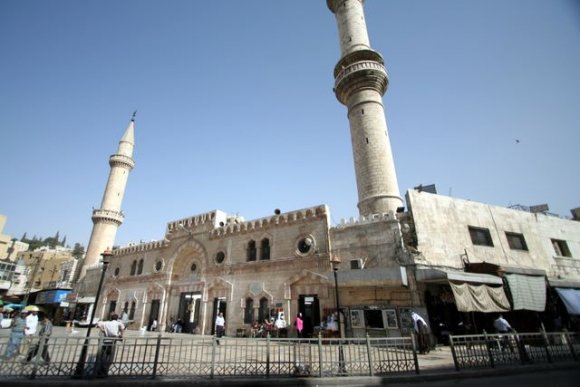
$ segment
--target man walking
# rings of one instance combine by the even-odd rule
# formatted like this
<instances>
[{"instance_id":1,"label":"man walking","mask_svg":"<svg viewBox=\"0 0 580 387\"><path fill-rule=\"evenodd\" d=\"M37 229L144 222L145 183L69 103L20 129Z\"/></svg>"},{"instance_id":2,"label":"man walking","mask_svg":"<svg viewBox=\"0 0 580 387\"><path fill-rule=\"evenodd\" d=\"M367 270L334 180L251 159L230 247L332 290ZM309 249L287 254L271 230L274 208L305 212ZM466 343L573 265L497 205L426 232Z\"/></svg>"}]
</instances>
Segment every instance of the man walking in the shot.
<instances>
[{"instance_id":1,"label":"man walking","mask_svg":"<svg viewBox=\"0 0 580 387\"><path fill-rule=\"evenodd\" d=\"M10 336L5 350L4 359L8 360L13 358L17 354L19 353L22 340L24 338L26 325L25 317L28 312L23 310L20 314L15 316L12 325Z\"/></svg>"},{"instance_id":2,"label":"man walking","mask_svg":"<svg viewBox=\"0 0 580 387\"><path fill-rule=\"evenodd\" d=\"M110 320L106 321L101 321L97 323L97 327L102 333L104 337L102 340L102 344L98 355L96 369L97 377L104 377L108 375L109 369L114 359L115 353L115 346L117 341L122 339L123 333L125 326L118 318L118 314L113 314Z\"/></svg>"},{"instance_id":3,"label":"man walking","mask_svg":"<svg viewBox=\"0 0 580 387\"><path fill-rule=\"evenodd\" d=\"M216 338L218 338L218 340L216 340L218 346L220 343L219 338L222 337L225 331L225 320L221 311L217 317L216 316L215 326L215 330Z\"/></svg>"}]
</instances>

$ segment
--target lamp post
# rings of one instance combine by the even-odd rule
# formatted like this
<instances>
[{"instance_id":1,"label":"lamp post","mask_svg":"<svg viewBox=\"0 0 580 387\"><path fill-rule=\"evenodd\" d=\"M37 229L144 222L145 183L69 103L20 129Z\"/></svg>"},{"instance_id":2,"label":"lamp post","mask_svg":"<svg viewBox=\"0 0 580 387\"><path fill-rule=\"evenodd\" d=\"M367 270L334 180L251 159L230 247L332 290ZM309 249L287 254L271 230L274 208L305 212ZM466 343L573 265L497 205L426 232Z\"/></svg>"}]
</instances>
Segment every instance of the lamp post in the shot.
<instances>
[{"instance_id":1,"label":"lamp post","mask_svg":"<svg viewBox=\"0 0 580 387\"><path fill-rule=\"evenodd\" d=\"M339 340L339 373L345 374L346 372L345 364L344 355L342 344L342 334L340 314L340 307L338 283L337 276L338 268L333 265L333 269L335 285L336 306L337 314L337 321Z\"/></svg>"},{"instance_id":2,"label":"lamp post","mask_svg":"<svg viewBox=\"0 0 580 387\"><path fill-rule=\"evenodd\" d=\"M77 364L75 372L75 376L80 377L84 376L84 371L89 342L89 339L91 334L92 326L95 316L96 310L98 306L99 299L102 288L104 278L109 262L110 257L113 256L113 252L107 249L101 254L102 258L102 265L101 274L95 298L94 305L89 322L86 336L78 363Z\"/></svg>"}]
</instances>

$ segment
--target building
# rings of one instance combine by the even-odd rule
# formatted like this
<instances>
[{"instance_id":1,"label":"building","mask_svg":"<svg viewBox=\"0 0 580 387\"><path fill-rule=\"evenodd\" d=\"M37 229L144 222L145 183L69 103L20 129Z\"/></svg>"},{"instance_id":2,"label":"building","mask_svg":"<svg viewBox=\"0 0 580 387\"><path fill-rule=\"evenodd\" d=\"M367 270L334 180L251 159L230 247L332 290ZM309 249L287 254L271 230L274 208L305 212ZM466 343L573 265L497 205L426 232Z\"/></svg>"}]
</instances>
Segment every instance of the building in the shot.
<instances>
[{"instance_id":1,"label":"building","mask_svg":"<svg viewBox=\"0 0 580 387\"><path fill-rule=\"evenodd\" d=\"M14 262L19 252L28 250L29 244L22 242L10 237L9 235L3 234L3 230L6 223L7 217L4 215L0 214L0 260L5 260Z\"/></svg>"},{"instance_id":2,"label":"building","mask_svg":"<svg viewBox=\"0 0 580 387\"><path fill-rule=\"evenodd\" d=\"M575 314L562 303L565 293L579 293L580 284L580 222L561 218L551 215L501 207L414 190L409 190L406 197L409 211L401 221L407 245L412 252L418 292L424 300L430 318L436 329L441 322L448 329L455 327L461 322L469 325L478 332L483 329L492 330L492 315L485 315L490 312L509 312L511 323L522 331L535 330L542 326L551 330L554 318L561 316L567 322Z\"/></svg>"},{"instance_id":3,"label":"building","mask_svg":"<svg viewBox=\"0 0 580 387\"><path fill-rule=\"evenodd\" d=\"M406 205L400 196L382 101L388 82L383 57L370 47L364 17L363 0L328 0L327 5L337 19L342 57L334 68L336 98L348 108L358 193L359 218L345 221L333 228L330 223L330 210L325 204L283 212L279 210L261 218L249 220L217 210L169 221L160 240L115 249L107 265L96 317L105 318L113 312L127 311L134 329L149 327L156 320L161 330L180 320L186 333L213 334L215 316L221 312L226 318L228 335L247 334L252 323L284 315L289 324L299 312L305 317L306 334L315 334L326 327L339 314L341 333L351 336L377 335L386 336L407 335L413 328L410 312L415 311L427 318L438 337L464 320L478 330L487 329L493 312L504 311L535 329L550 317L560 313L574 314L561 304L566 296L559 289L580 289L580 271L575 259L580 256L579 223L542 214L535 214L442 196L419 189L407 191ZM79 290L80 296L75 308L77 317L90 315L101 272L95 250ZM99 252L112 245L100 245ZM114 210L119 211L120 200Z\"/></svg>"}]
</instances>

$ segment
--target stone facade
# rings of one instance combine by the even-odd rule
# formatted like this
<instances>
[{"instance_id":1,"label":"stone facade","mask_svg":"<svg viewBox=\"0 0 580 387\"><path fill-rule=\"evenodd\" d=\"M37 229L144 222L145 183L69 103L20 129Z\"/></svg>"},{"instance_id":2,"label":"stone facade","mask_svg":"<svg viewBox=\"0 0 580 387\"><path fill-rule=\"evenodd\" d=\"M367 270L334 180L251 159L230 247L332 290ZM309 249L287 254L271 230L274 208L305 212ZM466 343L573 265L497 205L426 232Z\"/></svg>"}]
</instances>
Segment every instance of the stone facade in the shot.
<instances>
[{"instance_id":1,"label":"stone facade","mask_svg":"<svg viewBox=\"0 0 580 387\"><path fill-rule=\"evenodd\" d=\"M346 222L335 228L330 226L328 208L322 205L249 221L217 211L171 222L167 226L164 240L120 248L115 251L107 272L100 312L101 317L126 309L134 321L133 328L149 327L155 318L162 329L178 319L182 319L188 331L205 334L212 333L213 321L218 310L225 312L228 334L235 334L238 329L248 330L252 322L272 317L283 311L289 324L297 313L311 314L311 329L325 321L325 317L337 308L333 267L338 267L337 281L342 299L341 308L347 311L350 305L362 310L366 307L395 309L399 306L410 307L414 300L408 289L402 286L401 267L407 258L402 242L399 224L393 213ZM399 330L393 330L390 335L400 335Z\"/></svg>"},{"instance_id":2,"label":"stone facade","mask_svg":"<svg viewBox=\"0 0 580 387\"><path fill-rule=\"evenodd\" d=\"M549 279L563 279L580 282L580 222L539 213L533 213L429 193L412 190L407 192L407 201L412 215L419 254L415 262L419 265L463 270L466 262L485 262L497 265L514 266L544 270ZM489 231L492 246L474 244L470 236L469 227ZM519 238L524 242L523 246L510 247L509 236ZM555 250L554 242L561 243L566 250Z\"/></svg>"}]
</instances>

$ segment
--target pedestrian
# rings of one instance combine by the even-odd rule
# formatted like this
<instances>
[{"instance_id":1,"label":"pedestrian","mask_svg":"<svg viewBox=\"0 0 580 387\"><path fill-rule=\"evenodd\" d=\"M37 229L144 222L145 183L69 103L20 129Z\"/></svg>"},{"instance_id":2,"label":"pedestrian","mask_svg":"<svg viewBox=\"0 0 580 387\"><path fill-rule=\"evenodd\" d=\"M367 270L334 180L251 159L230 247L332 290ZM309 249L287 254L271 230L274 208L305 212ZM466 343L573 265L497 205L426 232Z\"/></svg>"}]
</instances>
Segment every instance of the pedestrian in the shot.
<instances>
[{"instance_id":1,"label":"pedestrian","mask_svg":"<svg viewBox=\"0 0 580 387\"><path fill-rule=\"evenodd\" d=\"M218 346L220 343L219 338L220 338L224 335L225 329L225 323L226 323L222 312L220 312L216 318L215 323L215 332L216 338L218 338L216 341Z\"/></svg>"},{"instance_id":2,"label":"pedestrian","mask_svg":"<svg viewBox=\"0 0 580 387\"><path fill-rule=\"evenodd\" d=\"M287 324L284 317L284 313L283 312L279 312L277 318L275 322L275 326L277 333L277 337L287 337Z\"/></svg>"},{"instance_id":3,"label":"pedestrian","mask_svg":"<svg viewBox=\"0 0 580 387\"><path fill-rule=\"evenodd\" d=\"M511 339L507 333L516 332L511 326L507 320L500 314L499 314L497 318L493 324L496 330L500 335L500 343L502 352L506 347L511 351L509 352L514 352L513 346L511 340Z\"/></svg>"},{"instance_id":4,"label":"pedestrian","mask_svg":"<svg viewBox=\"0 0 580 387\"><path fill-rule=\"evenodd\" d=\"M48 349L48 344L49 338L52 333L53 329L53 325L51 321L47 315L44 315L40 323L40 327L41 327L39 332L40 338L37 344L33 345L32 347L28 352L27 357L27 361L30 361L36 357L42 344L41 358L46 364L50 362L50 355Z\"/></svg>"},{"instance_id":5,"label":"pedestrian","mask_svg":"<svg viewBox=\"0 0 580 387\"><path fill-rule=\"evenodd\" d=\"M182 333L183 329L183 320L180 318L178 318L177 322L175 324L175 332L178 333Z\"/></svg>"},{"instance_id":6,"label":"pedestrian","mask_svg":"<svg viewBox=\"0 0 580 387\"><path fill-rule=\"evenodd\" d=\"M99 350L96 369L97 377L104 377L108 375L109 369L114 359L116 342L122 339L125 328L124 324L119 320L117 314L113 314L110 320L98 322L96 326L102 332L103 336L101 348Z\"/></svg>"},{"instance_id":7,"label":"pedestrian","mask_svg":"<svg viewBox=\"0 0 580 387\"><path fill-rule=\"evenodd\" d=\"M25 320L26 320L26 324L25 333L26 336L30 336L35 335L38 327L38 309L34 308L33 308L31 309L30 309L28 314Z\"/></svg>"},{"instance_id":8,"label":"pedestrian","mask_svg":"<svg viewBox=\"0 0 580 387\"><path fill-rule=\"evenodd\" d=\"M121 315L121 321L125 327L128 327L129 323L129 317L127 311L128 310L123 310L122 314Z\"/></svg>"},{"instance_id":9,"label":"pedestrian","mask_svg":"<svg viewBox=\"0 0 580 387\"><path fill-rule=\"evenodd\" d=\"M26 323L25 318L28 312L23 310L17 315L15 315L12 323L12 327L7 346L4 355L4 359L8 360L12 358L16 355L20 353L20 346L25 334Z\"/></svg>"},{"instance_id":10,"label":"pedestrian","mask_svg":"<svg viewBox=\"0 0 580 387\"><path fill-rule=\"evenodd\" d=\"M507 333L513 331L513 329L506 319L503 318L502 314L499 314L498 318L493 322L494 327L498 333Z\"/></svg>"},{"instance_id":11,"label":"pedestrian","mask_svg":"<svg viewBox=\"0 0 580 387\"><path fill-rule=\"evenodd\" d=\"M302 338L303 336L304 323L301 312L300 314L299 312L296 317L296 319L294 323L296 329L297 335L298 338Z\"/></svg>"},{"instance_id":12,"label":"pedestrian","mask_svg":"<svg viewBox=\"0 0 580 387\"><path fill-rule=\"evenodd\" d=\"M430 349L430 342L429 329L427 324L423 318L418 314L416 312L412 312L411 316L414 325L414 329L418 339L418 344L420 353L423 354L429 353Z\"/></svg>"}]
</instances>

